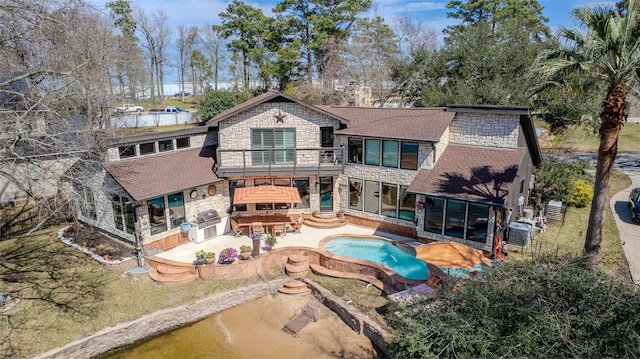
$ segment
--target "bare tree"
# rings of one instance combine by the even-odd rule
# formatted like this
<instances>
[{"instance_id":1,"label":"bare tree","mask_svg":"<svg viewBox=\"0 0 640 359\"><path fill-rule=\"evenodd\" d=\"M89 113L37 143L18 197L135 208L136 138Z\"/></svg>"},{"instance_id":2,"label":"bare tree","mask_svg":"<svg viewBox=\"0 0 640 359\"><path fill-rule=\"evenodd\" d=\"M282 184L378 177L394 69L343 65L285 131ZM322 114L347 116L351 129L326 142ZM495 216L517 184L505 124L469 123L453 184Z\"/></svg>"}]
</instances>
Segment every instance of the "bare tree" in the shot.
<instances>
[{"instance_id":1,"label":"bare tree","mask_svg":"<svg viewBox=\"0 0 640 359\"><path fill-rule=\"evenodd\" d=\"M198 38L198 28L194 26L187 28L181 25L177 27L177 32L176 47L178 51L178 73L181 97L184 103L184 97L185 89L184 85L185 81L185 71L188 65L190 55ZM194 91L195 93L195 86Z\"/></svg>"},{"instance_id":2,"label":"bare tree","mask_svg":"<svg viewBox=\"0 0 640 359\"><path fill-rule=\"evenodd\" d=\"M209 59L213 71L214 85L214 89L218 90L219 77L221 69L222 68L227 57L227 53L225 50L225 42L219 31L213 29L211 25L206 24L201 28L200 35L203 52Z\"/></svg>"},{"instance_id":3,"label":"bare tree","mask_svg":"<svg viewBox=\"0 0 640 359\"><path fill-rule=\"evenodd\" d=\"M398 45L402 54L407 55L420 51L431 51L436 49L437 43L437 31L426 24L419 19L413 19L406 13L400 17L394 17L392 21L394 30L398 40Z\"/></svg>"},{"instance_id":4,"label":"bare tree","mask_svg":"<svg viewBox=\"0 0 640 359\"><path fill-rule=\"evenodd\" d=\"M164 101L163 85L164 67L170 65L167 49L171 41L171 32L168 26L166 13L162 10L154 10L151 18L149 18L143 9L139 8L135 12L135 18L138 25L137 29L142 35L143 41L141 41L142 47L147 51L149 64L150 96L152 100L156 100L156 92L161 101Z\"/></svg>"}]
</instances>

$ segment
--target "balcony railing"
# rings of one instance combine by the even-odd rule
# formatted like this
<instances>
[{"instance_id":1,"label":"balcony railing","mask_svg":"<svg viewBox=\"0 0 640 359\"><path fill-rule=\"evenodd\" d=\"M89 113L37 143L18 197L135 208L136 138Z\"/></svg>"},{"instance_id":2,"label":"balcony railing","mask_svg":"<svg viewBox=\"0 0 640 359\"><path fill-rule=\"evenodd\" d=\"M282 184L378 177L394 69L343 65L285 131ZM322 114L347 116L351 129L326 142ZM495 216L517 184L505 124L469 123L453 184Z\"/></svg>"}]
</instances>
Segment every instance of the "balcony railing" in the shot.
<instances>
[{"instance_id":1,"label":"balcony railing","mask_svg":"<svg viewBox=\"0 0 640 359\"><path fill-rule=\"evenodd\" d=\"M239 176L280 175L300 175L304 174L330 175L343 173L345 164L345 149L341 147L327 147L323 148L302 148L280 149L217 149L217 162L213 169L219 177Z\"/></svg>"}]
</instances>

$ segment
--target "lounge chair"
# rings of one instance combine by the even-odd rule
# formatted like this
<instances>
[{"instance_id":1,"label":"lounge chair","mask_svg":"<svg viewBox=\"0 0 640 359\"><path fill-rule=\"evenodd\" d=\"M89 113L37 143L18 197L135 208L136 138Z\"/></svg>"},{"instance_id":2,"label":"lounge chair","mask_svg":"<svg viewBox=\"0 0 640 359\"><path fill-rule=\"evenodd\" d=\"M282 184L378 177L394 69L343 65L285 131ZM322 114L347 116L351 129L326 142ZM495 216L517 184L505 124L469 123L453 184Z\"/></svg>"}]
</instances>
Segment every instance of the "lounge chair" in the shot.
<instances>
[{"instance_id":1,"label":"lounge chair","mask_svg":"<svg viewBox=\"0 0 640 359\"><path fill-rule=\"evenodd\" d=\"M233 230L235 233L235 237L239 237L243 232L245 228L238 225L237 221L236 221L232 219L231 222L231 226Z\"/></svg>"}]
</instances>

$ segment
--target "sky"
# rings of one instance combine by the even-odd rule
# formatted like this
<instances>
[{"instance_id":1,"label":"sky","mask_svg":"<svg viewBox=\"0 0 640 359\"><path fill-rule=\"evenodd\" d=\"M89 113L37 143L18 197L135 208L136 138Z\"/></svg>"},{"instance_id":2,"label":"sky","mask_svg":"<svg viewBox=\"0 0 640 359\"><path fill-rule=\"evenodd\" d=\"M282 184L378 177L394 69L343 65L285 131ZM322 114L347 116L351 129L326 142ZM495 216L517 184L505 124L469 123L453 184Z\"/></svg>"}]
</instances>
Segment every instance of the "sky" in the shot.
<instances>
[{"instance_id":1,"label":"sky","mask_svg":"<svg viewBox=\"0 0 640 359\"><path fill-rule=\"evenodd\" d=\"M164 9L167 13L170 25L200 26L207 24L220 24L219 14L225 11L231 0L130 0L132 7L140 7L148 11L159 9ZM460 21L446 18L447 10L445 6L450 0L419 1L405 0L373 0L373 10L384 17L390 25L393 17L407 14L411 17L424 20L431 27L439 32L447 26L456 24ZM570 28L575 26L570 14L572 10L577 7L601 5L613 6L616 1L582 0L538 0L543 7L543 15L549 19L548 26L554 30L561 26ZM273 7L281 1L275 0L246 0L244 2L254 7L262 9L266 15L271 15ZM99 7L103 7L110 0L87 0Z\"/></svg>"}]
</instances>

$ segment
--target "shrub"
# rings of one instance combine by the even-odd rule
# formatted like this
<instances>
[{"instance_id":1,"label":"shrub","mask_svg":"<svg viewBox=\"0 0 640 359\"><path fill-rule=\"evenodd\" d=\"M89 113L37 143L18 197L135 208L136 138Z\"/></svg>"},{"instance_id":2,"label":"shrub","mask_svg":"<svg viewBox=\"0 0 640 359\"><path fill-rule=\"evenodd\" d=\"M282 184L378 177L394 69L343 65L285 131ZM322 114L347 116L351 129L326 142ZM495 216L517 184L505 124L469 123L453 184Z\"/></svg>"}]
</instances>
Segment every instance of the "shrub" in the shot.
<instances>
[{"instance_id":1,"label":"shrub","mask_svg":"<svg viewBox=\"0 0 640 359\"><path fill-rule=\"evenodd\" d=\"M535 172L535 184L532 197L533 205L545 205L551 200L560 200L567 203L569 195L575 191L575 181L582 180L586 183L589 179L583 172L587 168L587 164L576 162L558 162L546 159L541 162L539 167Z\"/></svg>"},{"instance_id":2,"label":"shrub","mask_svg":"<svg viewBox=\"0 0 640 359\"><path fill-rule=\"evenodd\" d=\"M202 260L206 258L206 256L207 252L203 250L198 250L200 251L195 252L195 256L197 260Z\"/></svg>"},{"instance_id":3,"label":"shrub","mask_svg":"<svg viewBox=\"0 0 640 359\"><path fill-rule=\"evenodd\" d=\"M240 252L247 252L252 250L251 246L247 245L241 245L240 248Z\"/></svg>"},{"instance_id":4,"label":"shrub","mask_svg":"<svg viewBox=\"0 0 640 359\"><path fill-rule=\"evenodd\" d=\"M438 292L435 300L423 299L390 311L389 319L394 329L394 357L405 358L640 358L640 348L637 341L640 336L640 293L630 284L624 283L601 272L588 269L586 258L562 258L540 257L530 261L510 261L499 267L490 268L480 277L467 280L464 284L447 282Z\"/></svg>"},{"instance_id":5,"label":"shrub","mask_svg":"<svg viewBox=\"0 0 640 359\"><path fill-rule=\"evenodd\" d=\"M574 188L572 192L567 196L567 203L578 208L583 208L590 204L592 200L594 192L593 187L582 180L575 180L574 183Z\"/></svg>"}]
</instances>

